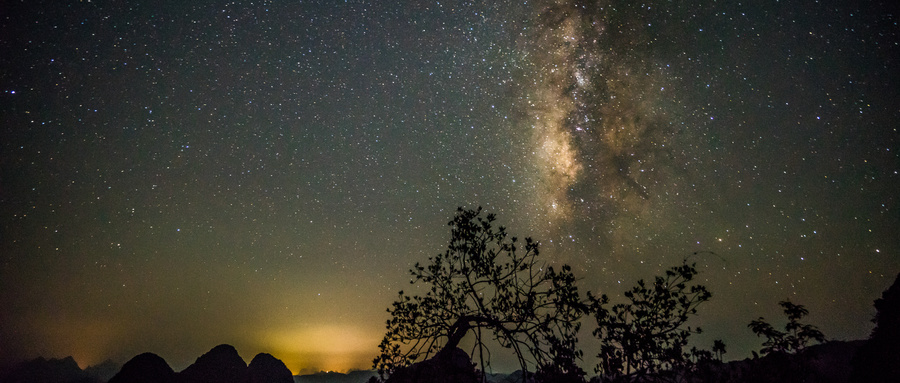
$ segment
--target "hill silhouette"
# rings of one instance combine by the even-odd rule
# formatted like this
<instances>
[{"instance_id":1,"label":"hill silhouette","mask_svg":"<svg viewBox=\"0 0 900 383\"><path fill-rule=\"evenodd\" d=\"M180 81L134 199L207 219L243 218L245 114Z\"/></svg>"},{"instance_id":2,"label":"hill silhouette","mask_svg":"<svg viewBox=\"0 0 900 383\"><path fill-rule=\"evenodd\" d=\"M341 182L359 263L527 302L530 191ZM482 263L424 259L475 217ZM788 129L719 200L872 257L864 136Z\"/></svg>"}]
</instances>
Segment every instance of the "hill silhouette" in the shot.
<instances>
[{"instance_id":1,"label":"hill silhouette","mask_svg":"<svg viewBox=\"0 0 900 383\"><path fill-rule=\"evenodd\" d=\"M109 360L82 370L71 356L61 359L46 359L42 357L20 363L0 378L0 383L294 383L294 377L281 360L267 353L261 353L255 356L248 367L232 345L222 344L199 357L194 363L181 372L175 372L162 357L149 352L137 355L121 366Z\"/></svg>"},{"instance_id":2,"label":"hill silhouette","mask_svg":"<svg viewBox=\"0 0 900 383\"><path fill-rule=\"evenodd\" d=\"M78 365L76 361L70 356L62 359L47 359L40 357L30 361L25 362L16 367L7 375L3 381L5 383L44 383L57 382L61 383L80 382L89 382L93 381Z\"/></svg>"},{"instance_id":3,"label":"hill silhouette","mask_svg":"<svg viewBox=\"0 0 900 383\"><path fill-rule=\"evenodd\" d=\"M84 373L93 378L102 382L107 382L121 370L123 366L111 360L107 360L99 364L90 366L89 366L84 369Z\"/></svg>"},{"instance_id":4,"label":"hill silhouette","mask_svg":"<svg viewBox=\"0 0 900 383\"><path fill-rule=\"evenodd\" d=\"M249 382L249 377L247 369L247 365L232 345L222 344L212 349L198 358L195 363L191 365L179 373L179 381L183 383L245 383Z\"/></svg>"},{"instance_id":5,"label":"hill silhouette","mask_svg":"<svg viewBox=\"0 0 900 383\"><path fill-rule=\"evenodd\" d=\"M172 382L175 380L176 374L164 359L152 353L145 353L137 356L126 362L120 371L109 380L109 383L155 383Z\"/></svg>"},{"instance_id":6,"label":"hill silhouette","mask_svg":"<svg viewBox=\"0 0 900 383\"><path fill-rule=\"evenodd\" d=\"M208 352L202 355L192 364L182 371L177 373L172 370L163 358L151 353L144 353L133 358L123 366L122 370L107 383L293 383L293 377L290 371L282 361L267 353L261 353L255 356L248 367L233 346L224 344L215 347Z\"/></svg>"},{"instance_id":7,"label":"hill silhouette","mask_svg":"<svg viewBox=\"0 0 900 383\"><path fill-rule=\"evenodd\" d=\"M69 356L61 359L46 359L42 357L23 362L13 368L5 375L0 375L0 382L7 383L100 383L107 382L122 367L109 360L97 365L90 366L82 370L73 358Z\"/></svg>"},{"instance_id":8,"label":"hill silhouette","mask_svg":"<svg viewBox=\"0 0 900 383\"><path fill-rule=\"evenodd\" d=\"M290 370L286 367L282 361L267 353L260 353L255 356L248 366L248 375L250 383L293 383L293 378Z\"/></svg>"}]
</instances>

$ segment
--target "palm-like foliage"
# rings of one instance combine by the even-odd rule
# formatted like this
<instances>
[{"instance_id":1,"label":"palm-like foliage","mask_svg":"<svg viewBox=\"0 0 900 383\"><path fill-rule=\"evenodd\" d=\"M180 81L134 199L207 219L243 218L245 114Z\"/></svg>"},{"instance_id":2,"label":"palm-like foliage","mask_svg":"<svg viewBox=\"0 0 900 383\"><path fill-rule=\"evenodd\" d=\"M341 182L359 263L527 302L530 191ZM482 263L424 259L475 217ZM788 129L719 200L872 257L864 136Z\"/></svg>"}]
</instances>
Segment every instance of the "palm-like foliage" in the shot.
<instances>
[{"instance_id":1,"label":"palm-like foliage","mask_svg":"<svg viewBox=\"0 0 900 383\"><path fill-rule=\"evenodd\" d=\"M816 326L800 323L800 319L809 314L808 311L804 306L794 304L788 300L779 302L783 309L789 321L785 326L785 331L781 331L777 330L762 317L756 320L751 321L748 327L759 336L763 336L767 338L763 345L761 352L763 355L775 352L793 353L801 351L813 340L822 342L826 339L823 334Z\"/></svg>"}]
</instances>

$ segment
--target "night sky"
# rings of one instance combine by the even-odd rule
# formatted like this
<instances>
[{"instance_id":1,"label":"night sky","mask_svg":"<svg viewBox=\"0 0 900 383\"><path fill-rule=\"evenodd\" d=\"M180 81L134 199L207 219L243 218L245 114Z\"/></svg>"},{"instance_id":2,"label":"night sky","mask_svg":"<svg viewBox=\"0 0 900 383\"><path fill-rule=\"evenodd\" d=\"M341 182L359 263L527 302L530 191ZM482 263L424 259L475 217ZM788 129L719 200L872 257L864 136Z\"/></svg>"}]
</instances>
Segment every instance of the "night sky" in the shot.
<instances>
[{"instance_id":1,"label":"night sky","mask_svg":"<svg viewBox=\"0 0 900 383\"><path fill-rule=\"evenodd\" d=\"M483 206L515 235L539 240L547 263L572 265L581 289L618 297L640 278L650 278L690 255L713 295L694 322L705 327L696 345L709 348L713 339L724 339L730 360L746 358L763 343L746 326L761 315L781 326L778 300L790 299L809 308L808 319L833 340L865 339L872 328L873 302L900 272L900 133L900 13L892 1L759 1L755 2L611 1L361 1L131 2L127 1L3 1L0 17L0 362L71 355L84 367L110 358L121 363L144 351L158 353L178 371L217 344L232 343L247 360L259 352L271 352L295 372L369 368L398 289L410 290L408 268L445 249L455 208ZM497 355L496 370L515 368ZM586 356L598 351L584 341ZM580 338L591 339L589 322Z\"/></svg>"}]
</instances>

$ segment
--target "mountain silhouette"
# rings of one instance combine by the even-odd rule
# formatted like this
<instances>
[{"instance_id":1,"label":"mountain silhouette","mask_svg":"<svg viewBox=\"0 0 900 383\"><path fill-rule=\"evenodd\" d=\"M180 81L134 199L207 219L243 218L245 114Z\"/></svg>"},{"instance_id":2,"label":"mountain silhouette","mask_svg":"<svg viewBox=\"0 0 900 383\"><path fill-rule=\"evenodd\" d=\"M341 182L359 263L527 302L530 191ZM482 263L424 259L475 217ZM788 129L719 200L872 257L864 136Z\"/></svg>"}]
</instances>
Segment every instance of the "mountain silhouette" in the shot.
<instances>
[{"instance_id":1,"label":"mountain silhouette","mask_svg":"<svg viewBox=\"0 0 900 383\"><path fill-rule=\"evenodd\" d=\"M101 382L107 382L121 370L123 366L111 360L107 360L99 364L90 366L89 366L84 369L84 373L91 378Z\"/></svg>"},{"instance_id":2,"label":"mountain silhouette","mask_svg":"<svg viewBox=\"0 0 900 383\"><path fill-rule=\"evenodd\" d=\"M291 371L285 365L282 361L267 353L260 353L253 358L248 367L249 383L293 383L294 381Z\"/></svg>"},{"instance_id":3,"label":"mountain silhouette","mask_svg":"<svg viewBox=\"0 0 900 383\"><path fill-rule=\"evenodd\" d=\"M4 383L67 383L85 381L91 381L86 373L84 373L73 358L70 356L62 359L46 359L42 357L22 363L12 370L3 380Z\"/></svg>"},{"instance_id":4,"label":"mountain silhouette","mask_svg":"<svg viewBox=\"0 0 900 383\"><path fill-rule=\"evenodd\" d=\"M155 354L147 352L136 356L124 364L121 370L110 379L107 383L169 383L174 382L176 378L176 374L164 359Z\"/></svg>"},{"instance_id":5,"label":"mountain silhouette","mask_svg":"<svg viewBox=\"0 0 900 383\"><path fill-rule=\"evenodd\" d=\"M332 372L319 372L312 374L300 375L294 376L294 381L297 383L365 383L370 381L372 377L377 377L377 372L370 370L353 370L346 373Z\"/></svg>"},{"instance_id":6,"label":"mountain silhouette","mask_svg":"<svg viewBox=\"0 0 900 383\"><path fill-rule=\"evenodd\" d=\"M215 347L208 352L199 357L196 362L179 373L179 381L182 383L246 383L249 381L248 376L247 365L232 345L223 344Z\"/></svg>"},{"instance_id":7,"label":"mountain silhouette","mask_svg":"<svg viewBox=\"0 0 900 383\"><path fill-rule=\"evenodd\" d=\"M49 359L39 358L22 363L0 379L0 383L186 383L294 383L293 375L282 361L267 353L261 353L255 356L248 367L232 345L222 344L199 357L194 363L180 373L176 373L161 356L148 352L136 356L120 367L110 360L81 370L72 357L61 359Z\"/></svg>"}]
</instances>

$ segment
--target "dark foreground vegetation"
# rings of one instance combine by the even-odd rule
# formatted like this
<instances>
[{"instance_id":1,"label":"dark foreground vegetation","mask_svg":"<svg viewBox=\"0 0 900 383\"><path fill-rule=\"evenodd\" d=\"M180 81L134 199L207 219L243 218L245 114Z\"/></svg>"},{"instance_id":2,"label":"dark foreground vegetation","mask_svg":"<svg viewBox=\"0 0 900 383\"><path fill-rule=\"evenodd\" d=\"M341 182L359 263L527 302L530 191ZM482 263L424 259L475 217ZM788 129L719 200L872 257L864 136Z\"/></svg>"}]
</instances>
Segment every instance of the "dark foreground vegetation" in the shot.
<instances>
[{"instance_id":1,"label":"dark foreground vegetation","mask_svg":"<svg viewBox=\"0 0 900 383\"><path fill-rule=\"evenodd\" d=\"M706 287L695 282L696 268L687 259L650 281L641 280L623 295L625 300L613 304L607 295L580 294L573 271L565 264L556 269L539 258L539 243L527 237L522 244L495 223L494 215L483 215L481 210L460 210L449 224L452 234L446 251L411 269L412 283L425 287L424 293L411 295L401 291L389 311L390 315L374 366L377 371L293 377L285 365L270 354L260 353L247 365L231 345L218 345L180 373L175 371L160 357L151 353L140 354L121 366L108 362L81 370L72 358L46 360L42 358L23 363L0 378L0 383L352 383L399 383L554 382L567 383L672 382L695 383L715 382L748 383L753 382L900 383L900 276L875 302L875 327L869 339L850 342L828 341L817 327L802 320L809 312L801 305L786 301L780 302L787 324L775 327L764 318L752 319L746 327L761 338L761 349L749 359L725 363L721 361L727 345L718 339L708 349L691 344L690 336L703 330L685 325L712 296ZM577 346L582 323L590 323L601 345L599 350L591 350L599 359L591 377L580 367L584 351ZM513 374L488 374L491 356L503 351L515 354L521 369ZM458 346L467 336L475 344L468 353Z\"/></svg>"},{"instance_id":2,"label":"dark foreground vegetation","mask_svg":"<svg viewBox=\"0 0 900 383\"><path fill-rule=\"evenodd\" d=\"M897 319L900 315L900 276L876 303L875 329L867 342L832 342L810 347L827 339L817 327L802 320L809 313L804 306L788 301L779 302L788 321L781 331L761 317L746 326L763 340L762 347L752 358L741 362L722 363L727 344L717 339L709 349L690 344L690 336L703 330L686 324L713 295L705 286L695 283L696 267L687 259L650 281L642 280L623 294L625 301L612 303L606 294L580 294L571 268L564 264L556 268L539 258L539 243L527 237L522 243L496 223L495 215L460 208L449 224L452 233L446 250L411 269L411 284L425 287L418 295L401 291L391 308L379 354L372 363L380 376L369 381L392 383L421 382L480 382L497 379L484 372L490 368L490 355L505 351L515 355L521 368L518 375L501 379L525 382L761 382L900 382L900 326ZM594 377L589 380L580 363L585 352L577 346L580 328L583 322L595 324L591 334L600 340ZM463 337L471 337L475 342L469 353L458 348Z\"/></svg>"}]
</instances>

